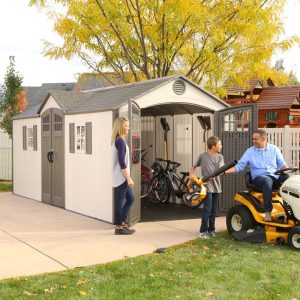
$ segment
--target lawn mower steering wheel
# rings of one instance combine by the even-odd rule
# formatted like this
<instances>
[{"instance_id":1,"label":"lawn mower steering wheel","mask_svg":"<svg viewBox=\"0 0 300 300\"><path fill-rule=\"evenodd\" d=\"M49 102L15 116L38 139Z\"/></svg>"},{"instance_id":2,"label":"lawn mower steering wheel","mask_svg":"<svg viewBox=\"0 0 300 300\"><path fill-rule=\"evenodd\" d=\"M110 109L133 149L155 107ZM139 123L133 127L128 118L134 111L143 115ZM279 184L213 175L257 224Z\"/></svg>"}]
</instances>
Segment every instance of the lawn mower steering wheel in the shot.
<instances>
[{"instance_id":1,"label":"lawn mower steering wheel","mask_svg":"<svg viewBox=\"0 0 300 300\"><path fill-rule=\"evenodd\" d=\"M279 170L274 173L276 175L282 175L296 172L297 170L298 172L298 168L292 167L288 168L286 168Z\"/></svg>"}]
</instances>

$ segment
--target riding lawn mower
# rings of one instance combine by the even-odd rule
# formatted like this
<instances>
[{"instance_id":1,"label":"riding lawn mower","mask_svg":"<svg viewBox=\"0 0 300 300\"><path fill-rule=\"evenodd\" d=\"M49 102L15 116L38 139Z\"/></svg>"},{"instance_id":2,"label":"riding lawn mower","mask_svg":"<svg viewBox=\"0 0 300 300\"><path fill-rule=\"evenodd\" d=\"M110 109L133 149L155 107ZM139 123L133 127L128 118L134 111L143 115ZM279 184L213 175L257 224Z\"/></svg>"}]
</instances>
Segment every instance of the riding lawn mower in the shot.
<instances>
[{"instance_id":1,"label":"riding lawn mower","mask_svg":"<svg viewBox=\"0 0 300 300\"><path fill-rule=\"evenodd\" d=\"M300 251L300 175L294 175L289 177L288 174L296 172L299 168L286 168L276 172L275 175L287 175L288 179L284 181L279 190L273 190L272 197L273 210L272 211L272 221L264 221L265 214L264 211L262 189L252 183L250 172L245 172L245 178L246 184L248 191L237 192L234 198L237 205L232 207L227 213L226 222L228 232L237 240L256 243L265 242L275 244L287 244L294 249Z\"/></svg>"}]
</instances>

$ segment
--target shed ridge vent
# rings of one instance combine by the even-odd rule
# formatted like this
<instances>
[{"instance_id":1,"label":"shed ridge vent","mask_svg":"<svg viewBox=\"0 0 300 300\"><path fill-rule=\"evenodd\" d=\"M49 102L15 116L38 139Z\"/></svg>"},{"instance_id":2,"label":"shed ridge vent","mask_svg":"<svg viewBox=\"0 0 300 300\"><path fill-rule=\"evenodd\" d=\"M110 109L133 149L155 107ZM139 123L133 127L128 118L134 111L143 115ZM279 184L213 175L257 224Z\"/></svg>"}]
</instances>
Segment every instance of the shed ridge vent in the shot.
<instances>
[{"instance_id":1,"label":"shed ridge vent","mask_svg":"<svg viewBox=\"0 0 300 300\"><path fill-rule=\"evenodd\" d=\"M175 80L173 84L173 90L175 94L180 95L184 94L186 86L185 87L185 82L183 80L177 79L179 80Z\"/></svg>"}]
</instances>

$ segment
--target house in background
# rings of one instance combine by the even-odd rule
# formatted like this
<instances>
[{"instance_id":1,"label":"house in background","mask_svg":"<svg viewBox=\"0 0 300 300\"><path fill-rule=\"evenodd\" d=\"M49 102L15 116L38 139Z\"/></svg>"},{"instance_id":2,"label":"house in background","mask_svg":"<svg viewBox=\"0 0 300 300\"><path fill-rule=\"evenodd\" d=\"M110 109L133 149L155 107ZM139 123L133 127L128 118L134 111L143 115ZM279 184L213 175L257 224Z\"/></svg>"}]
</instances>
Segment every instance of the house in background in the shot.
<instances>
[{"instance_id":1,"label":"house in background","mask_svg":"<svg viewBox=\"0 0 300 300\"><path fill-rule=\"evenodd\" d=\"M227 95L224 100L226 102L232 106L236 106L245 104L254 103L258 103L258 124L259 128L263 128L267 127L270 128L283 127L288 124L291 127L300 127L300 85L296 86L275 86L274 82L270 79L264 81L257 79L251 80L248 88L234 87L227 87Z\"/></svg>"},{"instance_id":2,"label":"house in background","mask_svg":"<svg viewBox=\"0 0 300 300\"><path fill-rule=\"evenodd\" d=\"M300 127L300 86L281 86L279 87L271 87L263 89L263 90L257 102L258 104L259 115L258 118L258 126L261 128L266 127L270 128L283 127L288 124L291 127Z\"/></svg>"},{"instance_id":3,"label":"house in background","mask_svg":"<svg viewBox=\"0 0 300 300\"><path fill-rule=\"evenodd\" d=\"M270 79L266 81L265 81L258 79L252 79L250 83L246 83L245 82L244 87L237 86L229 87L231 86L226 87L227 94L224 100L229 104L232 106L237 106L235 105L254 103L259 97L262 92L264 87L266 87L275 86L274 82Z\"/></svg>"}]
</instances>

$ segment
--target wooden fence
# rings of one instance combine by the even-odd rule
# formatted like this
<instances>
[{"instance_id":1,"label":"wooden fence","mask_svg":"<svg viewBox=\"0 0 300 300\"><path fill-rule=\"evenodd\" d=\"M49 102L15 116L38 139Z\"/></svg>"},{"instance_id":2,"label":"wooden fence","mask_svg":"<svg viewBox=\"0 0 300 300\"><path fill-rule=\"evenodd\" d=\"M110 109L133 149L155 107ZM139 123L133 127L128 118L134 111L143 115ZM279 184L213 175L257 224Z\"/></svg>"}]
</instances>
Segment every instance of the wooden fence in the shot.
<instances>
[{"instance_id":1,"label":"wooden fence","mask_svg":"<svg viewBox=\"0 0 300 300\"><path fill-rule=\"evenodd\" d=\"M4 133L2 129L0 129L0 180L12 180L12 142L8 135Z\"/></svg>"},{"instance_id":2,"label":"wooden fence","mask_svg":"<svg viewBox=\"0 0 300 300\"><path fill-rule=\"evenodd\" d=\"M267 132L268 136L268 142L274 144L279 147L282 152L284 158L289 167L298 167L300 170L300 128L290 128L288 125L283 128L262 128Z\"/></svg>"}]
</instances>

